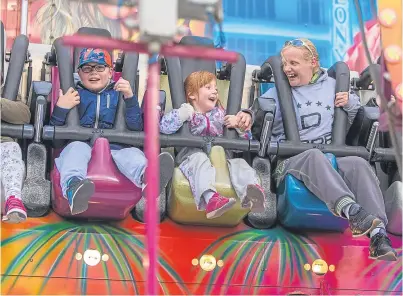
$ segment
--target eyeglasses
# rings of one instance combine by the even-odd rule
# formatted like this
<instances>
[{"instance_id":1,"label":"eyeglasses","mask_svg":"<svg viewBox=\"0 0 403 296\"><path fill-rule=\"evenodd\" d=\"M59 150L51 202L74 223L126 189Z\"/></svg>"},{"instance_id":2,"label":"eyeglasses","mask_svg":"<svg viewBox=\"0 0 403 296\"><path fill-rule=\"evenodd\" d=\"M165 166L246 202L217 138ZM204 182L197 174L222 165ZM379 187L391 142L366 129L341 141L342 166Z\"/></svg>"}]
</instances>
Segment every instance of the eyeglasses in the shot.
<instances>
[{"instance_id":1,"label":"eyeglasses","mask_svg":"<svg viewBox=\"0 0 403 296\"><path fill-rule=\"evenodd\" d=\"M312 56L313 57L315 57L312 51L308 45L303 41L299 39L293 39L295 40L287 41L285 42L284 46L289 46L289 45L297 47L304 47L308 49Z\"/></svg>"},{"instance_id":2,"label":"eyeglasses","mask_svg":"<svg viewBox=\"0 0 403 296\"><path fill-rule=\"evenodd\" d=\"M102 65L98 64L100 65L96 65L92 66L90 65L85 65L80 68L82 72L86 73L90 73L95 70L97 72L104 72L106 68L106 66L104 65Z\"/></svg>"}]
</instances>

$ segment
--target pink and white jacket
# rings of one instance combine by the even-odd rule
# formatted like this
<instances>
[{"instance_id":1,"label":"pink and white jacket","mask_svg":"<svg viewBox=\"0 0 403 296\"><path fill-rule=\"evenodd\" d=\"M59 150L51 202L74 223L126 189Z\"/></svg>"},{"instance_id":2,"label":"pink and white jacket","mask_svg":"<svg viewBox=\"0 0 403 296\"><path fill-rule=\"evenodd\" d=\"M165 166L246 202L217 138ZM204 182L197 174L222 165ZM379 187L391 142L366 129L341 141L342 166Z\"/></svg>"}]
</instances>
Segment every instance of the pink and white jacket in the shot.
<instances>
[{"instance_id":1,"label":"pink and white jacket","mask_svg":"<svg viewBox=\"0 0 403 296\"><path fill-rule=\"evenodd\" d=\"M192 118L189 123L192 135L201 136L212 136L219 137L223 136L224 126L224 118L226 115L226 110L220 107L216 107L205 114L197 112L194 113ZM164 134L172 134L178 131L182 126L184 122L182 122L179 116L178 109L174 109L163 116L160 123L160 132ZM243 131L236 129L240 137L246 139L252 139L251 131Z\"/></svg>"}]
</instances>

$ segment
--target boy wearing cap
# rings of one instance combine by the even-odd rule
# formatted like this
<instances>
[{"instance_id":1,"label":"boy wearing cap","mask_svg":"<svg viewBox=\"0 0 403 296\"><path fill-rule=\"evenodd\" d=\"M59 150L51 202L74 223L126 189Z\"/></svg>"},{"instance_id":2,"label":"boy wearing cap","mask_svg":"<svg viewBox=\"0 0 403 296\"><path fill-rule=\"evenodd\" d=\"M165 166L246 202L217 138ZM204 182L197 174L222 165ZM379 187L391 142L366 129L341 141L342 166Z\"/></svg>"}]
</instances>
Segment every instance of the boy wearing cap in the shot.
<instances>
[{"instance_id":1,"label":"boy wearing cap","mask_svg":"<svg viewBox=\"0 0 403 296\"><path fill-rule=\"evenodd\" d=\"M115 120L119 97L119 91L123 94L126 110L125 118L128 129L136 131L143 130L142 112L137 99L133 92L129 82L121 78L116 83L112 81L112 58L107 50L88 48L81 51L79 60L78 73L81 81L77 83L77 90L71 88L64 94L60 91L59 98L51 116L50 124L56 126L64 125L69 111L77 105L80 119L80 125L84 127L105 129L112 128ZM91 158L91 148L89 143L75 141L68 144L63 150L55 162L60 174L61 185L64 197L68 200L72 215L81 213L87 210L89 200L95 190L94 183L86 178L88 165ZM138 187L144 188L143 180L147 162L144 153L136 147L124 147L118 144L110 143L112 157L119 170ZM168 153L161 153L159 157L160 163L160 191L166 186L173 174L174 164L172 156Z\"/></svg>"}]
</instances>

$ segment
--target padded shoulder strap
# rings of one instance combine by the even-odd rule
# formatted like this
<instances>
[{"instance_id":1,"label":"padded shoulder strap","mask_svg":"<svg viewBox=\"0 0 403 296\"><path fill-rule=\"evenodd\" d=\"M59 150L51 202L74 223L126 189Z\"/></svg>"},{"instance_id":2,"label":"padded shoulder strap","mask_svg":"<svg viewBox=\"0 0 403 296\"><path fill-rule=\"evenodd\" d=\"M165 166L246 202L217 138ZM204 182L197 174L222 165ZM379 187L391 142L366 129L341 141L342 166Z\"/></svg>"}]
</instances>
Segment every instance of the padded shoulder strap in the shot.
<instances>
[{"instance_id":1,"label":"padded shoulder strap","mask_svg":"<svg viewBox=\"0 0 403 296\"><path fill-rule=\"evenodd\" d=\"M328 75L336 80L335 93L342 92L348 92L350 87L350 72L348 66L345 62L336 62L328 71ZM332 145L343 145L345 144L347 129L348 120L347 113L340 107L335 108L334 115L334 119L332 135Z\"/></svg>"},{"instance_id":2,"label":"padded shoulder strap","mask_svg":"<svg viewBox=\"0 0 403 296\"><path fill-rule=\"evenodd\" d=\"M7 73L7 75L2 92L2 97L12 100L17 100L18 91L25 62L28 49L29 43L27 36L23 35L18 35L15 40L11 52L11 56Z\"/></svg>"},{"instance_id":3,"label":"padded shoulder strap","mask_svg":"<svg viewBox=\"0 0 403 296\"><path fill-rule=\"evenodd\" d=\"M4 72L5 52L6 41L5 38L5 29L2 21L0 21L0 63L1 79L0 84L4 83L3 82Z\"/></svg>"},{"instance_id":4,"label":"padded shoulder strap","mask_svg":"<svg viewBox=\"0 0 403 296\"><path fill-rule=\"evenodd\" d=\"M187 76L194 72L199 71L207 71L216 74L216 65L214 61L210 61L197 59L180 59L180 62L183 82ZM214 47L213 40L205 37L186 36L181 39L180 44L187 45L194 45L210 47Z\"/></svg>"},{"instance_id":5,"label":"padded shoulder strap","mask_svg":"<svg viewBox=\"0 0 403 296\"><path fill-rule=\"evenodd\" d=\"M283 119L284 131L285 131L286 139L295 143L299 143L300 139L297 122L295 109L294 108L291 88L289 84L288 79L284 73L282 67L282 61L280 56L271 56L267 61L271 67L275 82L276 89L279 100L280 108Z\"/></svg>"}]
</instances>

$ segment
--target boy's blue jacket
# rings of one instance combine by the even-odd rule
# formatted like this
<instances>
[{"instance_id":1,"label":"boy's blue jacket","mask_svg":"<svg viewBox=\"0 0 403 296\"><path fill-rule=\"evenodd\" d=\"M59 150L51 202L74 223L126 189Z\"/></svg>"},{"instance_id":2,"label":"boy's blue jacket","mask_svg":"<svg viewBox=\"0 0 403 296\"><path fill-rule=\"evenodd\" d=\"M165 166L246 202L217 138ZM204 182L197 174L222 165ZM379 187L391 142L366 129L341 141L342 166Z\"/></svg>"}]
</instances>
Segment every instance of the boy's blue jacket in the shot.
<instances>
[{"instance_id":1,"label":"boy's blue jacket","mask_svg":"<svg viewBox=\"0 0 403 296\"><path fill-rule=\"evenodd\" d=\"M113 89L115 82L111 83L98 93L91 92L82 85L79 81L77 86L80 97L80 103L78 106L80 121L80 125L84 127L106 129L112 128L116 117L119 95L119 93ZM143 123L142 110L139 105L137 97L134 95L133 97L125 99L126 111L126 124L129 130L138 131L143 131ZM60 126L64 125L70 109L61 108L55 105L50 121L50 125L56 126Z\"/></svg>"}]
</instances>

